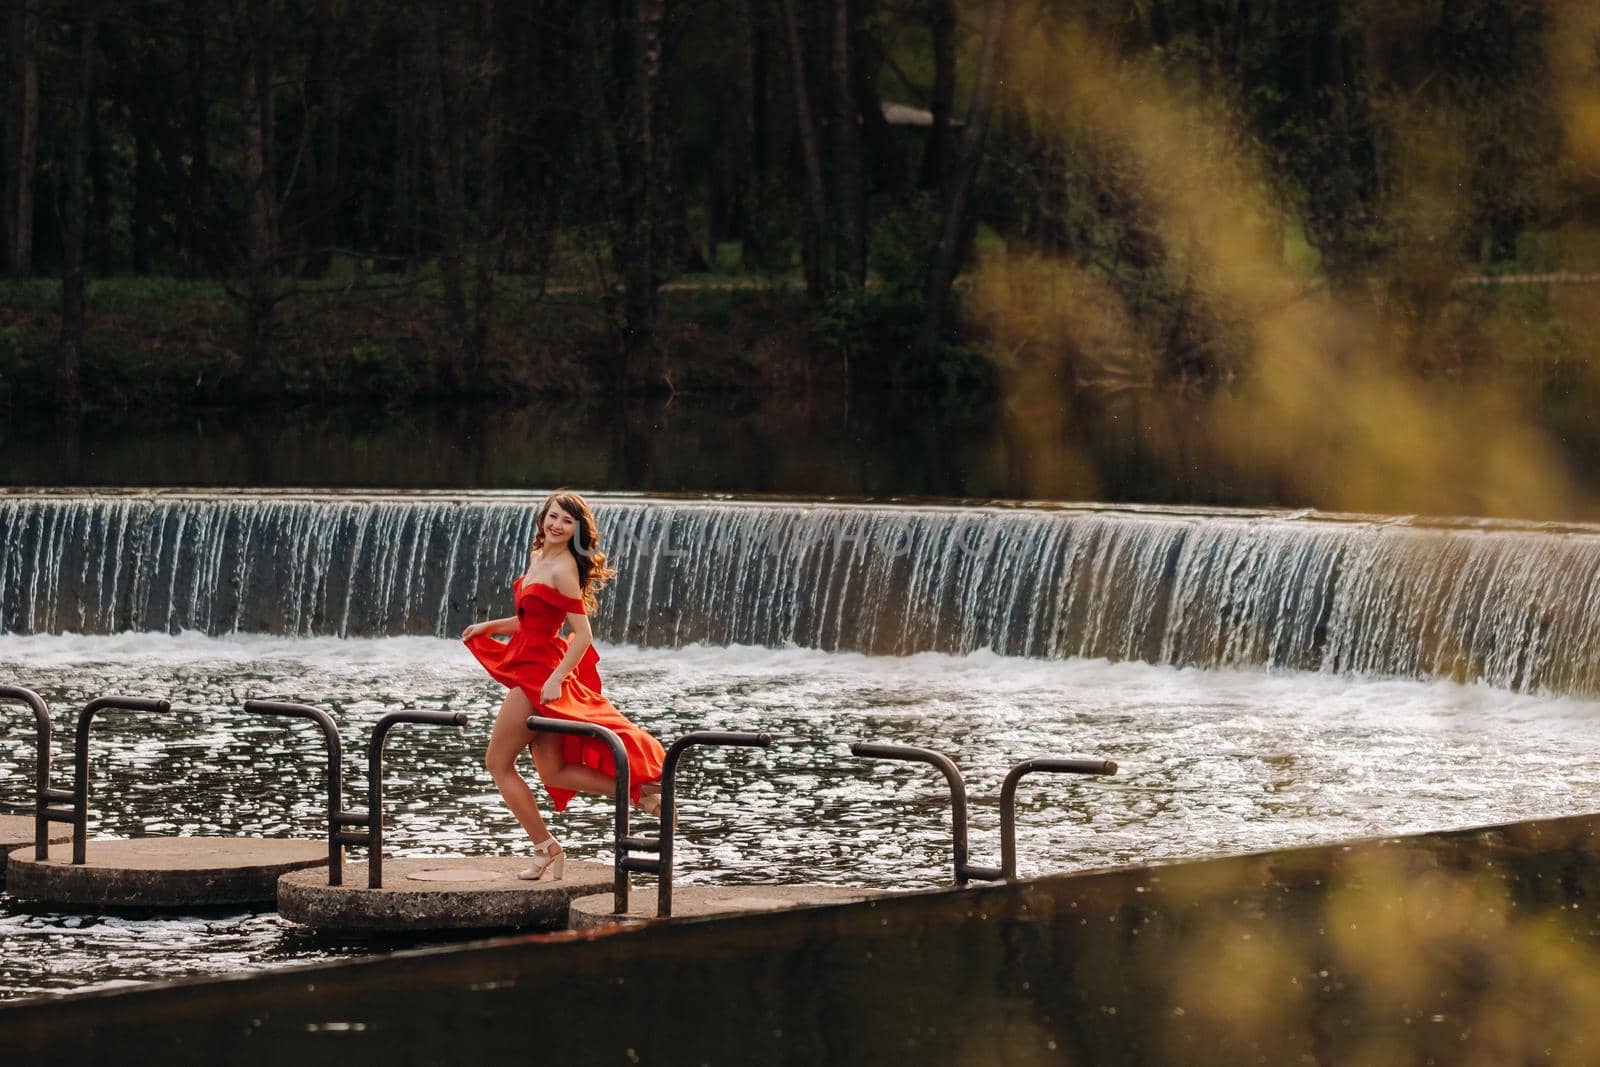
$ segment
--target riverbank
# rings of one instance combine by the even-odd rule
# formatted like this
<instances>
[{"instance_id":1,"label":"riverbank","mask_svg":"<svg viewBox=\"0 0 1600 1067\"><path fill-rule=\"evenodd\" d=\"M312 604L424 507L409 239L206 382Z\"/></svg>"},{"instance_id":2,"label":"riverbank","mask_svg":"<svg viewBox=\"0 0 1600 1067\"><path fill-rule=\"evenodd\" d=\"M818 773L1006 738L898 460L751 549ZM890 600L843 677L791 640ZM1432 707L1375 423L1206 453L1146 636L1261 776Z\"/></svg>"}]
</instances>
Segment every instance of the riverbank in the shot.
<instances>
[{"instance_id":1,"label":"riverbank","mask_svg":"<svg viewBox=\"0 0 1600 1067\"><path fill-rule=\"evenodd\" d=\"M246 382L242 302L220 283L159 278L109 278L90 282L80 376L86 411L192 412L197 409L390 406L454 399L521 401L543 396L772 394L818 391L834 394L882 379L890 370L883 355L910 326L884 296L817 310L787 281L711 278L662 288L653 336L626 360L613 310L592 287L541 288L522 278L500 278L483 355L471 368L460 332L445 315L436 277L425 274L386 281L301 283L276 306L266 390ZM12 410L54 409L60 325L59 282L42 279L0 282L0 380ZM983 374L975 359L968 357L955 376L972 386ZM916 384L937 389L952 377L946 373Z\"/></svg>"}]
</instances>

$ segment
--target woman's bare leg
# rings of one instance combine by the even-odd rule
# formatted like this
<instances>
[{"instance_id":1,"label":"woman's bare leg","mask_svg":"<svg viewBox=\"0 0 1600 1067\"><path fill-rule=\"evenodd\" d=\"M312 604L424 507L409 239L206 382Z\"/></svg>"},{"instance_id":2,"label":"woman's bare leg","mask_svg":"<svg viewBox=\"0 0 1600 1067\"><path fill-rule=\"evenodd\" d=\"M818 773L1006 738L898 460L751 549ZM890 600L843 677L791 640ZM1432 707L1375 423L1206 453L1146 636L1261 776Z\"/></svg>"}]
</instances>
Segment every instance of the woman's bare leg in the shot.
<instances>
[{"instance_id":1,"label":"woman's bare leg","mask_svg":"<svg viewBox=\"0 0 1600 1067\"><path fill-rule=\"evenodd\" d=\"M616 789L615 777L586 765L565 763L561 750L561 735L539 732L528 745L540 777L548 786L614 797Z\"/></svg>"},{"instance_id":2,"label":"woman's bare leg","mask_svg":"<svg viewBox=\"0 0 1600 1067\"><path fill-rule=\"evenodd\" d=\"M541 843L552 836L545 823L532 792L516 767L517 758L528 744L526 720L533 711L530 702L520 689L509 690L497 716L485 757L485 765L508 808L534 843Z\"/></svg>"}]
</instances>

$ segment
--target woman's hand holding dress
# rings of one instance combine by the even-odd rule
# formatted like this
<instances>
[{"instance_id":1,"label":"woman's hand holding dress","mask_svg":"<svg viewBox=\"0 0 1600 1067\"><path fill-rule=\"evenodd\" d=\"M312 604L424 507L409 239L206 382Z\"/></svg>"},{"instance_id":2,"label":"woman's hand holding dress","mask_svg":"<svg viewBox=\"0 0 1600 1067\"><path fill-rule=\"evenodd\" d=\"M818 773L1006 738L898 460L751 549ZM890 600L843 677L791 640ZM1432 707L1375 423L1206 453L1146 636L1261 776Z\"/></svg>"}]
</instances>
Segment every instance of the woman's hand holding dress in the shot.
<instances>
[{"instance_id":1,"label":"woman's hand holding dress","mask_svg":"<svg viewBox=\"0 0 1600 1067\"><path fill-rule=\"evenodd\" d=\"M562 681L553 673L545 682L540 693L540 704L548 704L560 698L562 694Z\"/></svg>"},{"instance_id":2,"label":"woman's hand holding dress","mask_svg":"<svg viewBox=\"0 0 1600 1067\"><path fill-rule=\"evenodd\" d=\"M526 582L520 575L512 584L517 615L479 625L474 636L467 637L468 648L495 680L508 687L520 689L543 716L599 725L613 732L623 742L630 764L630 799L639 804L643 785L660 780L666 751L658 740L623 716L603 694L590 627L574 573L569 584L570 594L547 582ZM617 770L608 743L593 737L568 735L561 739L562 763L585 765L614 776ZM563 810L573 795L573 790L546 784L556 811ZM574 629L571 641L558 636L563 621ZM512 635L509 643L487 638L499 632Z\"/></svg>"}]
</instances>

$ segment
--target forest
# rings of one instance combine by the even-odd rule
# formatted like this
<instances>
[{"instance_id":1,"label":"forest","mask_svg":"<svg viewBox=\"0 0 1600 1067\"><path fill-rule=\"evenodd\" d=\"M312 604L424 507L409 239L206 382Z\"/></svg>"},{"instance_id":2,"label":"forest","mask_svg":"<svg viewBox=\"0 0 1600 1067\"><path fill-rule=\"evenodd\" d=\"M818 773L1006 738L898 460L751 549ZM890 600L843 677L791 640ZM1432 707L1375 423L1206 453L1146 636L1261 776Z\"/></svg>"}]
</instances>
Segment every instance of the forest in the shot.
<instances>
[{"instance_id":1,"label":"forest","mask_svg":"<svg viewBox=\"0 0 1600 1067\"><path fill-rule=\"evenodd\" d=\"M1541 383L1575 388L1592 343L1589 272L1600 266L1600 19L1594 4L1538 0L609 0L453 0L358 4L335 0L7 0L5 14L0 394L14 404L80 407L579 393L892 389L940 396L1234 388L1270 358L1284 303L1338 320L1322 362L1382 348L1389 369L1437 380L1535 366Z\"/></svg>"}]
</instances>

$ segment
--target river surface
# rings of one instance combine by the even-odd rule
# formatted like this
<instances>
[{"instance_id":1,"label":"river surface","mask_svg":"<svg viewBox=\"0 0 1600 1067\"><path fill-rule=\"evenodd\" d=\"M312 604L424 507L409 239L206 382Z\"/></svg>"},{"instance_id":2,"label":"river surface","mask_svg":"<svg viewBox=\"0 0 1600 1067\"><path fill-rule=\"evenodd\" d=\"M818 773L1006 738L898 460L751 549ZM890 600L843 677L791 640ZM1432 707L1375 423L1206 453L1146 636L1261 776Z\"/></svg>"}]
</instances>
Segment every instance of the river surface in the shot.
<instances>
[{"instance_id":1,"label":"river surface","mask_svg":"<svg viewBox=\"0 0 1600 1067\"><path fill-rule=\"evenodd\" d=\"M685 760L678 866L682 883L815 882L888 888L950 884L949 798L939 775L927 766L863 762L848 755L848 741L867 738L933 747L961 765L972 800L972 860L998 863L998 786L1012 762L1043 755L1109 757L1122 768L1113 779L1027 778L1019 794L1019 857L1023 875L1234 852L1590 811L1600 778L1600 701L1518 694L1480 685L1283 672L929 653L901 657L749 646L623 647L602 649L607 693L634 719L668 740L695 729L767 730L775 740L768 750L702 750ZM349 799L363 788L365 734L380 714L400 707L467 711L468 729L402 726L388 743L389 848L394 855L515 853L524 847L480 763L500 691L457 642L423 637L343 639L163 634L0 636L0 681L37 689L57 711L57 784L65 784L72 711L94 694L166 696L175 708L162 720L110 713L95 723L93 834L319 835L324 759L310 725L247 719L238 707L248 696L290 699L326 707L344 727ZM381 943L325 940L289 926L270 911L167 917L25 913L0 897L0 998L71 992L129 982L272 967L382 949ZM27 716L18 708L0 739L0 805L16 811L28 803L34 746ZM564 845L583 859L608 860L609 806L582 797L554 821Z\"/></svg>"},{"instance_id":2,"label":"river surface","mask_svg":"<svg viewBox=\"0 0 1600 1067\"><path fill-rule=\"evenodd\" d=\"M909 398L773 397L758 403L732 398L627 399L611 402L548 400L514 408L369 409L305 415L276 410L157 420L130 414L71 422L19 413L0 423L0 485L154 487L315 487L409 489L510 489L565 485L586 491L983 498L1258 505L1315 503L1281 496L1259 472L1203 461L1187 442L1193 428L1168 405L1125 399L1085 422L1069 419L1065 436L1048 447L1018 430L995 401L934 403L917 393ZM1178 442L1158 456L1151 440Z\"/></svg>"}]
</instances>

